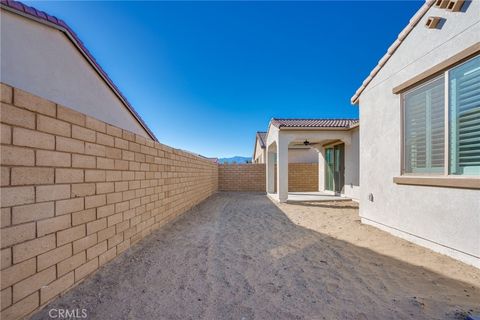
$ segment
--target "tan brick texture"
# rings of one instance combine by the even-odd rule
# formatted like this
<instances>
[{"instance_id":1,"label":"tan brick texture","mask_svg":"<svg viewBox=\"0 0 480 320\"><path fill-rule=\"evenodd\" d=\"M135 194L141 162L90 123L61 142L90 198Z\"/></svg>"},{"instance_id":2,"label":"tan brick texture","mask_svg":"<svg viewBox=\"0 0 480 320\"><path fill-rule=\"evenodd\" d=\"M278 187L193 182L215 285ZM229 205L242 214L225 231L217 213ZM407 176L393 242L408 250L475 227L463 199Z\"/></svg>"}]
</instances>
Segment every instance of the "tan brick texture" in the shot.
<instances>
[{"instance_id":1,"label":"tan brick texture","mask_svg":"<svg viewBox=\"0 0 480 320\"><path fill-rule=\"evenodd\" d=\"M219 191L259 192L266 192L266 164L221 164L219 167ZM289 178L289 192L301 192L318 191L318 163L289 163L289 168L288 172ZM275 183L276 185L276 176Z\"/></svg>"},{"instance_id":2,"label":"tan brick texture","mask_svg":"<svg viewBox=\"0 0 480 320\"><path fill-rule=\"evenodd\" d=\"M288 172L289 180L288 187L290 192L304 192L317 191L319 190L318 181L319 174L318 169L318 163L290 163Z\"/></svg>"},{"instance_id":3,"label":"tan brick texture","mask_svg":"<svg viewBox=\"0 0 480 320\"><path fill-rule=\"evenodd\" d=\"M218 165L208 160L161 144L23 91L1 83L2 100L1 107L1 223L1 320L23 318L58 295L64 292L154 230L183 213L216 192L218 188Z\"/></svg>"},{"instance_id":4,"label":"tan brick texture","mask_svg":"<svg viewBox=\"0 0 480 320\"><path fill-rule=\"evenodd\" d=\"M219 188L220 191L229 191L252 192L266 192L266 168L265 164L221 164L218 166Z\"/></svg>"}]
</instances>

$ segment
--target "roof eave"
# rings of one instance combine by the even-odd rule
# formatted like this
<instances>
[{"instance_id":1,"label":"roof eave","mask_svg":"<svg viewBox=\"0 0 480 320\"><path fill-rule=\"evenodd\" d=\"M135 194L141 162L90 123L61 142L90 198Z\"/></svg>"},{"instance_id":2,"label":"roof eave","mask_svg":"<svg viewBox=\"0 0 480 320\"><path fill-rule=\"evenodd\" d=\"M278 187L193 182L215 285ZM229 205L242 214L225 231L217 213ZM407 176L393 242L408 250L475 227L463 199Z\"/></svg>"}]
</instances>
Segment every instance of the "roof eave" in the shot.
<instances>
[{"instance_id":1,"label":"roof eave","mask_svg":"<svg viewBox=\"0 0 480 320\"><path fill-rule=\"evenodd\" d=\"M261 133L263 133L267 134L267 132L263 132L257 131L256 136L258 140L259 138L261 148L264 149L266 148L264 139L262 138Z\"/></svg>"},{"instance_id":2,"label":"roof eave","mask_svg":"<svg viewBox=\"0 0 480 320\"><path fill-rule=\"evenodd\" d=\"M370 73L368 77L364 80L362 84L357 90L353 96L352 96L350 101L352 105L359 105L359 99L361 95L370 83L379 72L385 65L404 40L435 2L434 0L425 0L425 2L422 6L410 20L408 25L400 32L397 38L393 44L388 48L387 52L379 61L375 67Z\"/></svg>"},{"instance_id":3,"label":"roof eave","mask_svg":"<svg viewBox=\"0 0 480 320\"><path fill-rule=\"evenodd\" d=\"M295 130L304 130L311 131L315 130L338 131L347 130L351 129L351 126L347 127L291 127L281 126L277 128L280 130L292 131Z\"/></svg>"},{"instance_id":4,"label":"roof eave","mask_svg":"<svg viewBox=\"0 0 480 320\"><path fill-rule=\"evenodd\" d=\"M111 80L106 77L105 71L99 69L102 68L90 58L90 54L86 52L84 48L78 43L79 39L75 36L67 25L61 20L57 19L59 24L54 23L26 12L21 11L18 9L14 8L2 1L0 4L0 8L7 11L35 21L53 28L64 33L67 37L75 46L94 69L96 72L114 93L119 98L122 103L147 133L153 140L158 142L157 138L144 122L119 90L113 85Z\"/></svg>"}]
</instances>

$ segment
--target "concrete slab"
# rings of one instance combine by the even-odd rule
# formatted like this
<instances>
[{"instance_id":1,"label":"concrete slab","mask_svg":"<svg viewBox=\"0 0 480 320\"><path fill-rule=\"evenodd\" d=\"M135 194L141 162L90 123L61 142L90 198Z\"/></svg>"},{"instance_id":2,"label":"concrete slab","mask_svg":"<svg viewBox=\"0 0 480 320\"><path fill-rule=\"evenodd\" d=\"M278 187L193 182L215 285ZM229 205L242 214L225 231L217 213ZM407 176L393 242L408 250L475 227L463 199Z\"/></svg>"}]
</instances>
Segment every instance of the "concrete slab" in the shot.
<instances>
[{"instance_id":1,"label":"concrete slab","mask_svg":"<svg viewBox=\"0 0 480 320\"><path fill-rule=\"evenodd\" d=\"M337 201L348 201L352 198L343 197L338 195L334 195L323 192L288 192L288 198L287 202L314 202ZM278 196L275 192L275 194L269 194L267 195L278 202Z\"/></svg>"}]
</instances>

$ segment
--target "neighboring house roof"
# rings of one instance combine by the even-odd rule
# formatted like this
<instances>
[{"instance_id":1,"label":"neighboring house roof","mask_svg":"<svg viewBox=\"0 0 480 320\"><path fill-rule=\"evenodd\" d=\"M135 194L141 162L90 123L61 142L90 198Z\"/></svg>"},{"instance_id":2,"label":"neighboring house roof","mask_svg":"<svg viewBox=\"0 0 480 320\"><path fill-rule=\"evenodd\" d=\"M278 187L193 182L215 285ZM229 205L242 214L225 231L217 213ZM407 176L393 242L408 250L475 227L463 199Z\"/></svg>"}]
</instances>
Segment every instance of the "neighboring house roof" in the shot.
<instances>
[{"instance_id":1,"label":"neighboring house roof","mask_svg":"<svg viewBox=\"0 0 480 320\"><path fill-rule=\"evenodd\" d=\"M352 128L358 125L358 119L282 119L272 118L271 123L274 126L278 128Z\"/></svg>"},{"instance_id":2,"label":"neighboring house roof","mask_svg":"<svg viewBox=\"0 0 480 320\"><path fill-rule=\"evenodd\" d=\"M265 144L265 140L266 138L267 132L259 132L261 131L257 132L257 138L259 142L262 149L263 149L267 146Z\"/></svg>"},{"instance_id":3,"label":"neighboring house roof","mask_svg":"<svg viewBox=\"0 0 480 320\"><path fill-rule=\"evenodd\" d=\"M261 149L265 149L266 147L265 141L266 141L267 132L265 132L257 131L256 136L253 155L252 157L252 161L255 161L255 156L257 149L257 141L259 142Z\"/></svg>"},{"instance_id":4,"label":"neighboring house roof","mask_svg":"<svg viewBox=\"0 0 480 320\"><path fill-rule=\"evenodd\" d=\"M362 84L357 90L351 99L351 104L357 104L360 96L365 89L368 85L379 72L398 48L403 41L418 23L421 19L434 3L434 0L426 0L422 6L410 20L408 25L401 31L394 43L390 46L385 54L379 61L377 65L370 73L368 77L364 80Z\"/></svg>"},{"instance_id":5,"label":"neighboring house roof","mask_svg":"<svg viewBox=\"0 0 480 320\"><path fill-rule=\"evenodd\" d=\"M153 133L118 88L88 50L83 43L71 28L62 20L29 6L17 1L7 0L0 0L1 8L52 27L64 33L78 49L97 72L123 103L129 111L150 136L153 140L158 141Z\"/></svg>"}]
</instances>

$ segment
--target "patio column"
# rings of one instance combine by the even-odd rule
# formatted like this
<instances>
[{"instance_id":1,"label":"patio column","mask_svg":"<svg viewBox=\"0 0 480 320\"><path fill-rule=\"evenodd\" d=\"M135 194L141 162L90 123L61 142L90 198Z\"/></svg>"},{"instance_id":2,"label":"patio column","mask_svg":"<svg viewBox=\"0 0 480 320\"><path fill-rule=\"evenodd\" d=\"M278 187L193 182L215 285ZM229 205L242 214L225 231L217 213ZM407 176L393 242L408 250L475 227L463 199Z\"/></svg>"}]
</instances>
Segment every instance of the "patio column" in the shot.
<instances>
[{"instance_id":1,"label":"patio column","mask_svg":"<svg viewBox=\"0 0 480 320\"><path fill-rule=\"evenodd\" d=\"M288 198L288 148L289 142L285 138L280 136L278 140L277 149L277 186L278 198L279 202L286 202Z\"/></svg>"},{"instance_id":2,"label":"patio column","mask_svg":"<svg viewBox=\"0 0 480 320\"><path fill-rule=\"evenodd\" d=\"M275 165L274 152L269 151L270 148L267 148L266 157L266 185L267 193L272 194L275 192L274 187L274 181L275 175L274 177L275 171Z\"/></svg>"},{"instance_id":3,"label":"patio column","mask_svg":"<svg viewBox=\"0 0 480 320\"><path fill-rule=\"evenodd\" d=\"M318 147L320 148L316 149L318 153L318 183L319 183L318 187L318 191L325 191L325 149L322 147Z\"/></svg>"}]
</instances>

